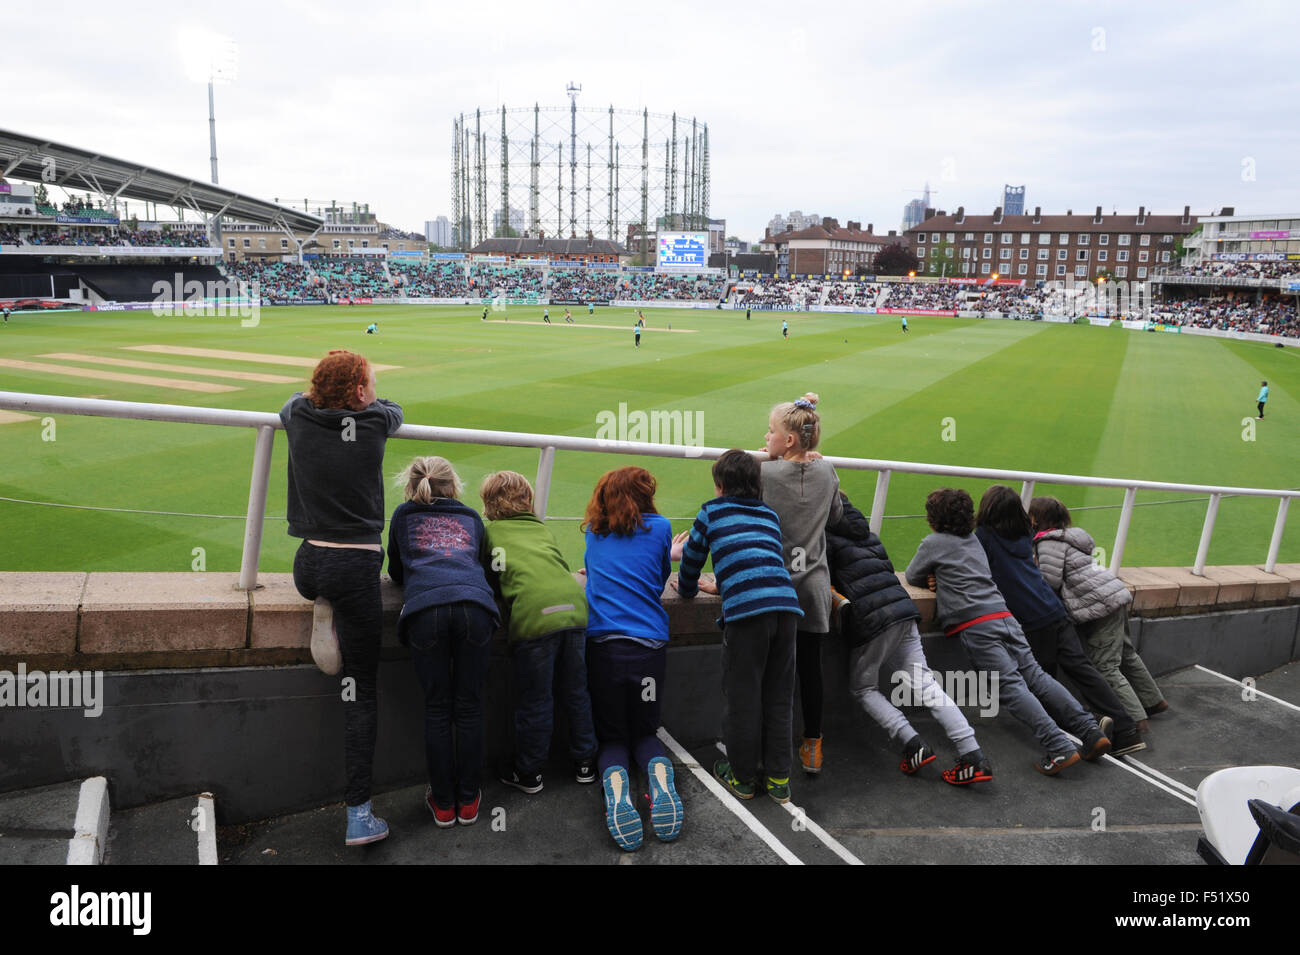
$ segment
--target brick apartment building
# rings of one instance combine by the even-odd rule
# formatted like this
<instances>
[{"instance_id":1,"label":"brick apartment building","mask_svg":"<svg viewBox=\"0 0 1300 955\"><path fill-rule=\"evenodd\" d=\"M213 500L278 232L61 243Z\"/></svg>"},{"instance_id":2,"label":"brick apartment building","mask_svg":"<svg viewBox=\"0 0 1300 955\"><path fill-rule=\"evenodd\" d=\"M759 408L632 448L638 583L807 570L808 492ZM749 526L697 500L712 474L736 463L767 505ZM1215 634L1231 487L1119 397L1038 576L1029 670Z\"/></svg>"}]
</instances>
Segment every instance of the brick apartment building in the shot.
<instances>
[{"instance_id":1,"label":"brick apartment building","mask_svg":"<svg viewBox=\"0 0 1300 955\"><path fill-rule=\"evenodd\" d=\"M1037 206L1032 215L1004 215L1000 206L990 215L966 215L962 206L953 214L928 209L925 220L905 232L911 248L925 268L940 249L952 266L946 273L953 276L988 277L995 273L1005 278L1024 279L1029 286L1041 281L1091 281L1104 271L1121 280L1146 280L1159 268L1173 266L1176 241L1197 229L1197 219L1185 205L1182 215L1155 215L1140 206L1136 215L1103 215L1099 205L1094 214L1043 215Z\"/></svg>"},{"instance_id":2,"label":"brick apartment building","mask_svg":"<svg viewBox=\"0 0 1300 955\"><path fill-rule=\"evenodd\" d=\"M887 235L875 235L871 223L864 232L859 222L850 221L842 228L835 218L825 217L820 224L799 230L788 227L786 231L773 234L769 229L760 244L761 252L775 254L777 275L855 273L859 267L870 273L876 254L892 243L908 244L907 237L891 230Z\"/></svg>"}]
</instances>

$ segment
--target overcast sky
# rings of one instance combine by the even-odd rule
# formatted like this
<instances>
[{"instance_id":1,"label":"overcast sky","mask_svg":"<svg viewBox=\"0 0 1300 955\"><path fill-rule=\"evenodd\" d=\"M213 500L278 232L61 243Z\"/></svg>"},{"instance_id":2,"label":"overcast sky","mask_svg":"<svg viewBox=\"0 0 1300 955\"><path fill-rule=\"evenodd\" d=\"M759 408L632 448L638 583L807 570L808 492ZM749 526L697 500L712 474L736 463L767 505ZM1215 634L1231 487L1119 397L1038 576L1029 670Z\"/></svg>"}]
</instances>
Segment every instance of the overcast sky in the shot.
<instances>
[{"instance_id":1,"label":"overcast sky","mask_svg":"<svg viewBox=\"0 0 1300 955\"><path fill-rule=\"evenodd\" d=\"M651 2L458 2L295 0L198 4L8 0L4 8L7 40L0 62L5 92L0 126L206 180L209 176L206 88L185 78L183 28L204 27L230 35L239 46L238 78L215 92L221 184L262 198L367 201L383 220L416 232L438 214L450 215L451 118L474 107L565 105L568 80L584 85L579 104L694 115L710 126L712 216L728 219L728 233L757 240L771 215L796 209L898 229L903 206L930 181L936 206L987 214L1000 202L1003 183L1025 184L1027 208L1177 212L1187 203L1200 215L1231 205L1241 213L1300 213L1300 4L1289 2L934 2Z\"/></svg>"}]
</instances>

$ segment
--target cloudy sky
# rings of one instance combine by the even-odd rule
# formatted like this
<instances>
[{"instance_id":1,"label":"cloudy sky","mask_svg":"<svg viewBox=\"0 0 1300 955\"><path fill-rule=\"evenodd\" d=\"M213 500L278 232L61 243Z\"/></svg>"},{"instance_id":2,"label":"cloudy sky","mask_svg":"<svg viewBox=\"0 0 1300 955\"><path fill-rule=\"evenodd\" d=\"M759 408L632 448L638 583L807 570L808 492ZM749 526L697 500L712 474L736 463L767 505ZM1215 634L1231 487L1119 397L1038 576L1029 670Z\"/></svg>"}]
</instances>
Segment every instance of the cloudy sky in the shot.
<instances>
[{"instance_id":1,"label":"cloudy sky","mask_svg":"<svg viewBox=\"0 0 1300 955\"><path fill-rule=\"evenodd\" d=\"M386 222L420 232L424 220L450 213L451 118L474 107L564 105L570 79L584 85L579 104L694 115L710 125L713 216L728 219L728 233L756 240L773 214L796 209L898 229L903 205L930 181L936 206L986 213L999 203L1003 183L1025 184L1028 207L1180 212L1185 203L1202 215L1229 205L1241 212L1300 213L1300 5L1291 0L1234 3L1005 0L1001 2L746 2L560 3L289 0L200 5L9 0L5 5L7 43L0 61L5 91L2 126L190 176L209 178L206 88L186 78L184 30L200 27L228 34L240 51L237 80L216 90L221 184L263 198L368 201Z\"/></svg>"}]
</instances>

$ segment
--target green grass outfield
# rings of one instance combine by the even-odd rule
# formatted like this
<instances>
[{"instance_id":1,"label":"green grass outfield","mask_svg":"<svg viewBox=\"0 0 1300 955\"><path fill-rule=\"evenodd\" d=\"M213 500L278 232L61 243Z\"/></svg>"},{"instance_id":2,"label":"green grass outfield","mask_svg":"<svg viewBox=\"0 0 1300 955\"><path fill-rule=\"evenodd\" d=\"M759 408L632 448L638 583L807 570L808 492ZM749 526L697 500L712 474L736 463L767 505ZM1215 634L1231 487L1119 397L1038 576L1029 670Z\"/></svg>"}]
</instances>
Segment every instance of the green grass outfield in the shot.
<instances>
[{"instance_id":1,"label":"green grass outfield","mask_svg":"<svg viewBox=\"0 0 1300 955\"><path fill-rule=\"evenodd\" d=\"M1082 326L916 316L904 336L897 316L757 312L749 322L742 311L650 309L641 348L634 349L630 309L576 309L577 326L562 324L563 307L551 307L553 326L540 325L541 307L512 307L509 321L480 322L480 307L266 307L256 327L242 328L238 318L162 317L133 312L18 315L0 333L0 359L225 384L239 389L212 394L152 385L58 375L0 365L0 390L273 411L305 385L309 368L144 352L130 346L162 345L317 358L333 347L361 351L374 362L401 367L379 374L379 393L403 404L408 423L596 437L598 413L617 409L703 412L703 445L760 447L771 405L811 390L822 395L824 453L958 465L1257 487L1294 487L1300 474L1300 353L1263 344ZM248 430L58 415L52 432L39 417L0 424L0 570L190 570L201 547L209 572L238 569L254 437ZM708 462L559 452L550 502L551 525L572 563L581 564L582 548L578 520L599 474L628 462L646 466L659 478L658 507L682 530L712 492ZM1124 564L1191 564L1206 505L1199 501L1136 508ZM1225 499L1210 552L1210 563L1263 563L1276 511L1273 501ZM456 465L476 509L478 481L491 470L510 468L535 476L536 451L392 441L385 467L393 475L416 453L442 453ZM894 475L882 535L898 566L905 566L924 533L923 500L939 479ZM287 572L295 546L284 525L286 443L276 437L261 568ZM1072 506L1108 506L1076 513L1076 521L1109 549L1117 522L1122 491L1042 488ZM185 367L193 372L161 371L40 357L59 352ZM841 485L864 512L870 508L875 474L844 471ZM1280 559L1300 562L1300 507L1293 508ZM200 376L203 370L281 375L296 382L263 383ZM1259 380L1267 378L1272 390L1265 421L1253 422ZM1139 494L1139 504L1191 496ZM1253 441L1242 440L1246 417L1258 426ZM977 500L988 482L963 482ZM129 509L240 518L132 513ZM791 340L780 338L781 319L790 321ZM379 322L379 335L363 334L370 321ZM402 498L390 489L389 510Z\"/></svg>"}]
</instances>

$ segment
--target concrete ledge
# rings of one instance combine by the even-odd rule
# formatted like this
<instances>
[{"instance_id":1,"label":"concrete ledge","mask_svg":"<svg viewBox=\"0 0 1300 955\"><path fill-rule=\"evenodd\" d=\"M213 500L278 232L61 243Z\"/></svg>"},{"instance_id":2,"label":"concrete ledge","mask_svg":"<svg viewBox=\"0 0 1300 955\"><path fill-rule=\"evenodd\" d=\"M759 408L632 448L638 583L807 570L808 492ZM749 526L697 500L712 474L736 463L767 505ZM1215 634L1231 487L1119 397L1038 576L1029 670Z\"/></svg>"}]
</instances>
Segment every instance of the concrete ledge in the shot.
<instances>
[{"instance_id":1,"label":"concrete ledge","mask_svg":"<svg viewBox=\"0 0 1300 955\"><path fill-rule=\"evenodd\" d=\"M1300 599L1300 564L1276 564L1273 575L1287 579L1290 583L1290 588L1287 595L1289 599Z\"/></svg>"},{"instance_id":2,"label":"concrete ledge","mask_svg":"<svg viewBox=\"0 0 1300 955\"><path fill-rule=\"evenodd\" d=\"M1178 584L1145 568L1121 568L1118 576L1126 585L1133 595L1132 613L1139 615L1144 611L1160 610L1177 607L1180 589Z\"/></svg>"},{"instance_id":3,"label":"concrete ledge","mask_svg":"<svg viewBox=\"0 0 1300 955\"><path fill-rule=\"evenodd\" d=\"M90 573L82 602L79 650L86 653L233 648L246 646L249 610L249 595L235 590L236 575L168 573ZM196 625L195 613L202 613L202 625Z\"/></svg>"},{"instance_id":4,"label":"concrete ledge","mask_svg":"<svg viewBox=\"0 0 1300 955\"><path fill-rule=\"evenodd\" d=\"M1219 584L1219 588L1215 603L1219 605L1242 605L1251 603L1255 598L1256 581L1253 573L1248 574L1242 570L1226 566L1207 567L1203 570L1205 578Z\"/></svg>"},{"instance_id":5,"label":"concrete ledge","mask_svg":"<svg viewBox=\"0 0 1300 955\"><path fill-rule=\"evenodd\" d=\"M1219 587L1218 582L1208 577L1199 577L1193 574L1189 568L1177 567L1156 567L1147 569L1150 573L1178 585L1179 593L1175 606L1180 609L1202 607L1211 607L1217 602Z\"/></svg>"},{"instance_id":6,"label":"concrete ledge","mask_svg":"<svg viewBox=\"0 0 1300 955\"><path fill-rule=\"evenodd\" d=\"M70 654L76 651L78 613L88 575L80 572L64 573L11 573L0 575L3 585L0 591L5 595L0 605L0 644L6 652L35 654L40 653Z\"/></svg>"},{"instance_id":7,"label":"concrete ledge","mask_svg":"<svg viewBox=\"0 0 1300 955\"><path fill-rule=\"evenodd\" d=\"M1290 595L1291 580L1275 573L1267 573L1261 565L1226 565L1213 569L1242 575L1254 583L1254 591L1250 600L1256 604L1274 603L1286 601ZM1207 573L1211 568L1207 568Z\"/></svg>"}]
</instances>

